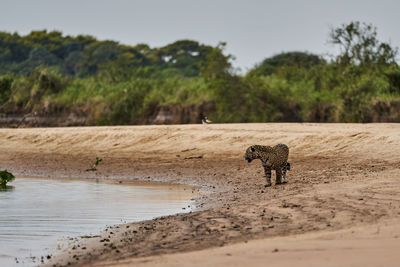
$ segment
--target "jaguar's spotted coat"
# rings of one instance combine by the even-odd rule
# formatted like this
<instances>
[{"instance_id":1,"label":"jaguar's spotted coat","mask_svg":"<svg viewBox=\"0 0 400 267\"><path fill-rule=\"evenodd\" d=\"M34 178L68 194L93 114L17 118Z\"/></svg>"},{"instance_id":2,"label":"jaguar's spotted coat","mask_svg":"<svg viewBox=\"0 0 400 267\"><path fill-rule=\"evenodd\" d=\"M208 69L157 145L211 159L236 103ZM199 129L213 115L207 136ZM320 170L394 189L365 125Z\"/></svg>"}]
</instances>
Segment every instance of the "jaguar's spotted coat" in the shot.
<instances>
[{"instance_id":1,"label":"jaguar's spotted coat","mask_svg":"<svg viewBox=\"0 0 400 267\"><path fill-rule=\"evenodd\" d=\"M271 171L274 170L276 171L276 184L280 184L287 183L286 178L286 171L290 169L290 163L287 162L289 153L289 149L287 145L283 144L279 144L273 147L270 146L254 145L247 148L244 158L250 163L253 159L260 159L264 168L265 173L267 181L266 187L271 185Z\"/></svg>"}]
</instances>

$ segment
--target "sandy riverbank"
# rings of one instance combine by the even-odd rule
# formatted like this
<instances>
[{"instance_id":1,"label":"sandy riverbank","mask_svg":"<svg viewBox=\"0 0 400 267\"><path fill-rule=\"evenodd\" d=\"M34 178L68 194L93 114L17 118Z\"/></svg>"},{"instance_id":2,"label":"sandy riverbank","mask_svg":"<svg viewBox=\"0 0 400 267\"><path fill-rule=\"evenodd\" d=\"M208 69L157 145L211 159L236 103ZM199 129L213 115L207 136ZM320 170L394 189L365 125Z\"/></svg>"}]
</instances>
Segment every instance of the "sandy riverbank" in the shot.
<instances>
[{"instance_id":1,"label":"sandy riverbank","mask_svg":"<svg viewBox=\"0 0 400 267\"><path fill-rule=\"evenodd\" d=\"M0 129L0 146L3 152L0 156L1 168L6 168L18 175L37 176L99 178L125 182L132 180L146 180L199 185L204 193L196 200L198 211L187 214L182 214L111 228L104 232L101 237L82 241L80 246L54 257L48 265L101 265L106 266L135 264L152 265L199 265L207 254L207 264L217 266L221 263L243 265L247 259L254 265L262 265L266 262L273 262L275 266L290 266L290 259L298 265L310 266L310 262L319 263L327 257L333 262L340 260L351 264L350 258L343 257L343 250L354 250L356 259L366 259L373 254L367 251L385 251L373 257L376 262L395 266L400 260L397 244L399 232L397 221L400 217L400 124L225 124L219 125L196 125L20 129ZM276 144L285 142L291 149L289 160L292 164L292 170L288 174L288 184L264 189L263 171L259 162L248 163L242 159L244 150L251 144ZM97 156L104 159L96 172L85 172ZM340 233L349 228L355 229L356 237L342 238ZM372 240L368 249L357 250L363 239ZM301 258L296 252L305 250ZM321 240L331 240L323 244L317 243ZM372 228L384 231L367 230Z\"/></svg>"}]
</instances>

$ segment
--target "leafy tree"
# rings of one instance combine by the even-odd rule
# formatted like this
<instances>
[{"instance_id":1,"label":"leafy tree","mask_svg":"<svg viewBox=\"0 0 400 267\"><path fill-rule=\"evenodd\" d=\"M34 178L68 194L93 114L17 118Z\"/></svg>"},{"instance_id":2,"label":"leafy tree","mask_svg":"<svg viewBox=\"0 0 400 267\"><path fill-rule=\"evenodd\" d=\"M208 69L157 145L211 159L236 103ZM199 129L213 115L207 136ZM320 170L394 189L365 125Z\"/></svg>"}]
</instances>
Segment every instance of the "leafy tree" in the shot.
<instances>
[{"instance_id":1,"label":"leafy tree","mask_svg":"<svg viewBox=\"0 0 400 267\"><path fill-rule=\"evenodd\" d=\"M80 73L85 60L84 54L80 51L74 51L70 53L69 53L67 57L65 58L64 63L64 68L66 73L72 75L76 75Z\"/></svg>"},{"instance_id":2,"label":"leafy tree","mask_svg":"<svg viewBox=\"0 0 400 267\"><path fill-rule=\"evenodd\" d=\"M377 37L377 29L372 24L362 23L355 21L348 24L342 24L340 27L332 29L329 36L329 43L339 45L341 52L336 61L343 65L356 64L387 64L396 63L396 57L398 53L398 49L390 46L390 44L384 42L380 42Z\"/></svg>"},{"instance_id":3,"label":"leafy tree","mask_svg":"<svg viewBox=\"0 0 400 267\"><path fill-rule=\"evenodd\" d=\"M286 53L281 53L269 58L266 58L261 64L257 65L254 69L250 71L249 75L270 75L277 72L280 68L284 67L307 68L323 63L324 61L320 56L304 52L284 52Z\"/></svg>"},{"instance_id":4,"label":"leafy tree","mask_svg":"<svg viewBox=\"0 0 400 267\"><path fill-rule=\"evenodd\" d=\"M95 42L85 47L84 52L85 57L85 61L84 68L86 68L87 74L92 74L96 73L99 68L99 65L114 61L118 58L120 51L118 47L118 43L111 41L105 41L103 42Z\"/></svg>"},{"instance_id":5,"label":"leafy tree","mask_svg":"<svg viewBox=\"0 0 400 267\"><path fill-rule=\"evenodd\" d=\"M37 65L45 65L49 66L51 65L55 65L59 63L59 59L52 53L44 47L42 46L38 46L31 50L31 51L29 55L28 62Z\"/></svg>"},{"instance_id":6,"label":"leafy tree","mask_svg":"<svg viewBox=\"0 0 400 267\"><path fill-rule=\"evenodd\" d=\"M393 94L400 94L400 68L396 65L392 65L387 69L385 70L385 74L388 80L390 87L389 92Z\"/></svg>"},{"instance_id":7,"label":"leafy tree","mask_svg":"<svg viewBox=\"0 0 400 267\"><path fill-rule=\"evenodd\" d=\"M72 41L65 41L63 45L58 47L56 50L55 54L60 58L64 59L68 57L71 53L74 53L79 52L83 50L84 44L78 41L74 40Z\"/></svg>"},{"instance_id":8,"label":"leafy tree","mask_svg":"<svg viewBox=\"0 0 400 267\"><path fill-rule=\"evenodd\" d=\"M32 47L42 46L52 53L55 53L56 56L58 56L57 53L63 45L67 42L71 41L72 38L68 36L64 37L61 32L56 31L48 32L45 30L41 30L43 31L33 31L27 35L21 38L21 41L26 45L28 45Z\"/></svg>"},{"instance_id":9,"label":"leafy tree","mask_svg":"<svg viewBox=\"0 0 400 267\"><path fill-rule=\"evenodd\" d=\"M198 76L200 72L199 69L199 63L205 60L207 53L211 52L211 47L199 44L198 42L190 40L181 40L161 48L159 51L159 54L165 64L166 62L167 67L175 68L181 71L184 76L191 77Z\"/></svg>"},{"instance_id":10,"label":"leafy tree","mask_svg":"<svg viewBox=\"0 0 400 267\"><path fill-rule=\"evenodd\" d=\"M3 75L5 76L0 76L0 104L2 104L8 101L10 97L11 93L11 89L13 80L14 80L12 75Z\"/></svg>"},{"instance_id":11,"label":"leafy tree","mask_svg":"<svg viewBox=\"0 0 400 267\"><path fill-rule=\"evenodd\" d=\"M200 63L202 75L209 86L212 89L216 99L215 100L217 104L218 116L215 120L220 120L223 118L228 122L237 122L246 121L245 117L246 117L244 110L246 101L245 94L245 87L240 77L234 75L231 61L234 57L231 55L225 55L222 53L227 43L220 43L217 47L213 48L210 53L207 54L205 60Z\"/></svg>"},{"instance_id":12,"label":"leafy tree","mask_svg":"<svg viewBox=\"0 0 400 267\"><path fill-rule=\"evenodd\" d=\"M221 42L218 46L214 48L206 55L205 60L199 63L200 65L202 75L206 81L210 82L219 80L220 79L224 79L231 76L232 66L230 61L234 58L230 55L224 55L223 50L225 49L226 43Z\"/></svg>"}]
</instances>

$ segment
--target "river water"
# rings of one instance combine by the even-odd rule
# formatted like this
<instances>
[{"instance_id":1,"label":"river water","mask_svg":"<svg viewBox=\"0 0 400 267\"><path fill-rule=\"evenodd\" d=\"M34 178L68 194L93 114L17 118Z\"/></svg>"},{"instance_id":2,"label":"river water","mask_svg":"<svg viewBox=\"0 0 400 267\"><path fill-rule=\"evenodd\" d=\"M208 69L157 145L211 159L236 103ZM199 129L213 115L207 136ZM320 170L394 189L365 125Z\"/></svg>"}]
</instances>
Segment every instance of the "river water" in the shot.
<instances>
[{"instance_id":1,"label":"river water","mask_svg":"<svg viewBox=\"0 0 400 267\"><path fill-rule=\"evenodd\" d=\"M40 263L40 257L52 254L69 239L85 235L96 235L108 225L113 225L128 222L146 220L161 216L190 211L193 207L193 198L196 190L192 187L160 184L150 184L120 185L81 180L41 179L27 178L17 178L9 189L0 191L0 266L34 266Z\"/></svg>"}]
</instances>

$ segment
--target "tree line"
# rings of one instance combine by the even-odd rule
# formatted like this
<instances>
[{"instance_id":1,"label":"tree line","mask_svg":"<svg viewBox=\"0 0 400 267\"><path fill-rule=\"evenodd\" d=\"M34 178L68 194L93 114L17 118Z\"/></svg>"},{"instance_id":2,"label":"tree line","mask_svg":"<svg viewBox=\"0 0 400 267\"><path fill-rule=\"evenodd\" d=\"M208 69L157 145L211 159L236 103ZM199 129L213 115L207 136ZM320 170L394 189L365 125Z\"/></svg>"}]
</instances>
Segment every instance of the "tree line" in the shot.
<instances>
[{"instance_id":1,"label":"tree line","mask_svg":"<svg viewBox=\"0 0 400 267\"><path fill-rule=\"evenodd\" d=\"M129 46L112 41L100 41L90 36L63 36L61 32L34 31L24 36L0 31L0 112L4 114L25 114L34 112L43 115L73 113L87 117L87 125L139 124L150 123L162 107L184 108L188 106L207 107L204 112L216 122L359 122L400 121L400 69L397 63L398 49L379 40L376 28L371 24L352 22L330 29L329 42L339 47L340 53L331 59L305 52L286 52L264 59L245 74L237 74L232 66L233 56L224 52L226 44L222 43L214 47L190 40L181 40L159 48L152 48L145 44Z\"/></svg>"}]
</instances>

